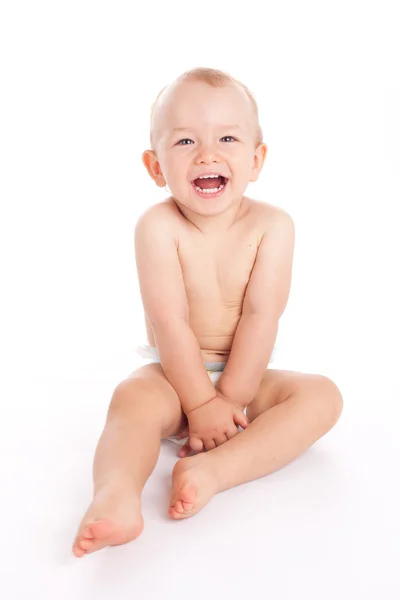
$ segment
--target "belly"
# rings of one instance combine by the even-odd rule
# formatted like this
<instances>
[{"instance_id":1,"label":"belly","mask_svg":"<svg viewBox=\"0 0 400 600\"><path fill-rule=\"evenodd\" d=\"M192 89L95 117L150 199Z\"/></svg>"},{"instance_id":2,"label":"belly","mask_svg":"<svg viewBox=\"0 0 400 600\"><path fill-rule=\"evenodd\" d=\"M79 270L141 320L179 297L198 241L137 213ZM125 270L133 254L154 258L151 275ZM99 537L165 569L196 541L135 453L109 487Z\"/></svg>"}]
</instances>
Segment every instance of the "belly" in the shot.
<instances>
[{"instance_id":1,"label":"belly","mask_svg":"<svg viewBox=\"0 0 400 600\"><path fill-rule=\"evenodd\" d=\"M200 349L204 362L227 362L229 357L232 343L233 336L226 336L226 344L223 344L221 336L217 336L213 339L208 338L203 341L200 338L199 343ZM217 345L219 349L214 349ZM226 349L221 349L224 345Z\"/></svg>"},{"instance_id":2,"label":"belly","mask_svg":"<svg viewBox=\"0 0 400 600\"><path fill-rule=\"evenodd\" d=\"M230 354L230 351L229 351L222 353L218 353L201 349L201 352L203 359L204 362L227 362Z\"/></svg>"},{"instance_id":3,"label":"belly","mask_svg":"<svg viewBox=\"0 0 400 600\"><path fill-rule=\"evenodd\" d=\"M229 357L233 341L240 315L237 310L234 314L227 313L226 309L222 311L209 307L206 311L191 311L190 321L190 325L199 345L204 362L227 362ZM155 337L150 324L146 318L146 325L148 344L151 346L156 347Z\"/></svg>"}]
</instances>

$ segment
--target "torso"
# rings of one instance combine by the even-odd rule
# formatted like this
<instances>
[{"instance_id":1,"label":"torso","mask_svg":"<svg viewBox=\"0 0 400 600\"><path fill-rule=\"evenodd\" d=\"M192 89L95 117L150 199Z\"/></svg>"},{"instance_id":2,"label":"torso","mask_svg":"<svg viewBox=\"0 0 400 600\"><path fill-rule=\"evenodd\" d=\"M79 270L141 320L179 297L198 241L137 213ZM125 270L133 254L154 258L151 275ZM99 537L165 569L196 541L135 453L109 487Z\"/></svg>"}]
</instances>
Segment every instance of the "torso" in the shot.
<instances>
[{"instance_id":1,"label":"torso","mask_svg":"<svg viewBox=\"0 0 400 600\"><path fill-rule=\"evenodd\" d=\"M272 213L278 211L277 207L245 197L241 216L223 236L205 236L185 219L172 199L165 201L171 208L176 217L178 252L189 305L190 325L198 341L204 362L227 362L236 330L242 312L243 300L263 234L266 233L268 220ZM149 345L156 346L151 325L146 317L146 328Z\"/></svg>"}]
</instances>

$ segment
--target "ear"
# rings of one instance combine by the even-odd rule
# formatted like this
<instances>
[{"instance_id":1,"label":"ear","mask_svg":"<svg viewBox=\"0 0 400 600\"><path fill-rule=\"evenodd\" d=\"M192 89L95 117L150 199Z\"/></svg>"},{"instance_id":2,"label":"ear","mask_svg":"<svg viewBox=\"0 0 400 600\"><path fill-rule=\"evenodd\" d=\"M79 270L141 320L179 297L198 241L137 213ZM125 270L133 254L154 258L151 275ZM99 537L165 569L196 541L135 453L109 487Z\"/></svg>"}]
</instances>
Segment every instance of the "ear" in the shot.
<instances>
[{"instance_id":1,"label":"ear","mask_svg":"<svg viewBox=\"0 0 400 600\"><path fill-rule=\"evenodd\" d=\"M260 143L257 147L255 153L253 161L253 166L250 181L253 182L257 181L259 175L263 166L268 150L268 146L264 143Z\"/></svg>"},{"instance_id":2,"label":"ear","mask_svg":"<svg viewBox=\"0 0 400 600\"><path fill-rule=\"evenodd\" d=\"M145 150L142 155L142 160L150 176L160 188L166 186L166 181L161 171L160 163L158 162L156 154L153 150Z\"/></svg>"}]
</instances>

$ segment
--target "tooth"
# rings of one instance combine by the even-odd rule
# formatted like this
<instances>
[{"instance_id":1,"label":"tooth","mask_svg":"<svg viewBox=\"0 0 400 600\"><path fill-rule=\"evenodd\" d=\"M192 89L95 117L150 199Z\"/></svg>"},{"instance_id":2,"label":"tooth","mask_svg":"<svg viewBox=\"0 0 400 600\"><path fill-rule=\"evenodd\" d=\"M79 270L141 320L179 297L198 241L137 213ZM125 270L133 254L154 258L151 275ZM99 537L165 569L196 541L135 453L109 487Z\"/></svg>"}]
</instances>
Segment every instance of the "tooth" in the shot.
<instances>
[{"instance_id":1,"label":"tooth","mask_svg":"<svg viewBox=\"0 0 400 600\"><path fill-rule=\"evenodd\" d=\"M206 189L202 190L199 186L195 186L195 189L200 192L208 194L214 193L221 190L224 186L224 184L221 184L218 188Z\"/></svg>"}]
</instances>

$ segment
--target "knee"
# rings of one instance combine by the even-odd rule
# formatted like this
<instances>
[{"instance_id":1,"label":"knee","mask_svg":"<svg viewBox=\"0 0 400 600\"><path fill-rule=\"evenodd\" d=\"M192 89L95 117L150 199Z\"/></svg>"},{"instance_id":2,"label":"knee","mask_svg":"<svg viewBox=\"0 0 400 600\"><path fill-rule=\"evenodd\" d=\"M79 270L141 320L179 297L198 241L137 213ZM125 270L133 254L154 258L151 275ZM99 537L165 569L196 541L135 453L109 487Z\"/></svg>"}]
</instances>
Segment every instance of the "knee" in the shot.
<instances>
[{"instance_id":1,"label":"knee","mask_svg":"<svg viewBox=\"0 0 400 600\"><path fill-rule=\"evenodd\" d=\"M332 426L338 421L340 417L343 410L343 397L338 387L332 380L325 376L321 376L324 386L324 400L328 408L329 420Z\"/></svg>"},{"instance_id":2,"label":"knee","mask_svg":"<svg viewBox=\"0 0 400 600\"><path fill-rule=\"evenodd\" d=\"M170 430L175 430L179 425L183 415L178 397L172 398L160 390L155 382L147 378L134 377L136 378L124 380L116 386L112 396L107 415L107 420L125 421L146 423L151 422L153 426L159 427L161 437L167 437L171 435Z\"/></svg>"},{"instance_id":3,"label":"knee","mask_svg":"<svg viewBox=\"0 0 400 600\"><path fill-rule=\"evenodd\" d=\"M108 416L114 416L127 411L131 408L146 404L147 405L151 402L152 392L151 387L145 379L136 378L134 379L128 379L123 381L117 385L112 395L108 411Z\"/></svg>"}]
</instances>

